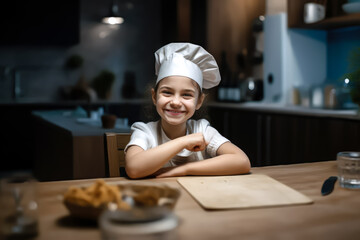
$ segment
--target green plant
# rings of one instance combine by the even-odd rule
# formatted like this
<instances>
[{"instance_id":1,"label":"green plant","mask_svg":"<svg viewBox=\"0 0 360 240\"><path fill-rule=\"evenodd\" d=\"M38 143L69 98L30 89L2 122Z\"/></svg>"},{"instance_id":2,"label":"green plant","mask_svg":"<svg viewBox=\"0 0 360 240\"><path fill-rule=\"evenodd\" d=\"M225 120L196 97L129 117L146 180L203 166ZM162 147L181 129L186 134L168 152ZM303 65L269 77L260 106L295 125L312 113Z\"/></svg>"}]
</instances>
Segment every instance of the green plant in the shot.
<instances>
[{"instance_id":1,"label":"green plant","mask_svg":"<svg viewBox=\"0 0 360 240\"><path fill-rule=\"evenodd\" d=\"M110 91L115 80L115 75L114 73L110 71L105 69L106 70L103 70L94 78L92 82L92 86L95 90L96 91L99 98L104 99L108 98L110 95Z\"/></svg>"}]
</instances>

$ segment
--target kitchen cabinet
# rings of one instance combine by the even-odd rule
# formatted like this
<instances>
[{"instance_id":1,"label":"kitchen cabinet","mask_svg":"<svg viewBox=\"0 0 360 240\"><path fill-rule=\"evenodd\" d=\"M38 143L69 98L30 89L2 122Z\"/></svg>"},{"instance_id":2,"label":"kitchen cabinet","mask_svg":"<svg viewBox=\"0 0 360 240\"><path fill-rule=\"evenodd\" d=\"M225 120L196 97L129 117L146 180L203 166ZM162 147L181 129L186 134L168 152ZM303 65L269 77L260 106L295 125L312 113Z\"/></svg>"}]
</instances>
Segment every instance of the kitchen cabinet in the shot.
<instances>
[{"instance_id":1,"label":"kitchen cabinet","mask_svg":"<svg viewBox=\"0 0 360 240\"><path fill-rule=\"evenodd\" d=\"M337 152L344 151L360 151L360 120L324 117L318 116L312 116L288 113L288 114L250 109L240 109L217 107L212 106L209 110L209 114L211 123L218 131L243 150L248 155L253 166L260 166L297 163L332 160L336 158Z\"/></svg>"},{"instance_id":2,"label":"kitchen cabinet","mask_svg":"<svg viewBox=\"0 0 360 240\"><path fill-rule=\"evenodd\" d=\"M352 26L360 26L360 13L355 13L349 14L345 13L342 9L342 4L346 3L347 1L342 0L326 1L326 15L325 19L315 23L308 24L304 23L304 4L310 2L305 0L299 0L295 1L291 0L287 0L288 22L288 27L291 28L319 29L327 30ZM322 1L318 1L318 3L322 4Z\"/></svg>"},{"instance_id":3,"label":"kitchen cabinet","mask_svg":"<svg viewBox=\"0 0 360 240\"><path fill-rule=\"evenodd\" d=\"M263 116L254 112L240 111L235 112L229 109L217 108L211 108L209 112L211 124L215 128L232 142L241 148L249 157L252 161L252 165L259 166L261 165L259 161L262 159L261 147L263 144L262 132L263 128L263 122L262 120Z\"/></svg>"},{"instance_id":4,"label":"kitchen cabinet","mask_svg":"<svg viewBox=\"0 0 360 240\"><path fill-rule=\"evenodd\" d=\"M266 116L266 131L265 135L266 141L264 158L266 163L275 164L284 164L304 162L310 162L318 160L323 161L336 159L336 154L341 151L360 151L360 122L355 120L334 119L314 117L296 116L286 115L270 114Z\"/></svg>"},{"instance_id":5,"label":"kitchen cabinet","mask_svg":"<svg viewBox=\"0 0 360 240\"><path fill-rule=\"evenodd\" d=\"M227 138L233 143L241 148L248 156L251 160L252 166L259 166L263 165L261 162L262 157L263 133L263 115L250 111L235 111L232 109L213 107L209 108L209 116L211 124L215 128L223 135Z\"/></svg>"}]
</instances>

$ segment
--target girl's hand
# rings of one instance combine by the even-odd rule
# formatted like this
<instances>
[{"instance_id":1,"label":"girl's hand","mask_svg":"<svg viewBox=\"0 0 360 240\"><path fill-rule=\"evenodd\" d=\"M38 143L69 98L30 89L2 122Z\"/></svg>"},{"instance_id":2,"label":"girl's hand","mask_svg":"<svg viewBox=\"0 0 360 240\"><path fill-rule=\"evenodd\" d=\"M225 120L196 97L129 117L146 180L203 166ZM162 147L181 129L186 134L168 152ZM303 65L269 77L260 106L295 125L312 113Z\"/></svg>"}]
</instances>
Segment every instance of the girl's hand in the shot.
<instances>
[{"instance_id":1,"label":"girl's hand","mask_svg":"<svg viewBox=\"0 0 360 240\"><path fill-rule=\"evenodd\" d=\"M190 151L196 152L205 150L205 149L208 144L205 139L202 133L196 133L188 135L187 135L184 137L186 142L185 148Z\"/></svg>"}]
</instances>

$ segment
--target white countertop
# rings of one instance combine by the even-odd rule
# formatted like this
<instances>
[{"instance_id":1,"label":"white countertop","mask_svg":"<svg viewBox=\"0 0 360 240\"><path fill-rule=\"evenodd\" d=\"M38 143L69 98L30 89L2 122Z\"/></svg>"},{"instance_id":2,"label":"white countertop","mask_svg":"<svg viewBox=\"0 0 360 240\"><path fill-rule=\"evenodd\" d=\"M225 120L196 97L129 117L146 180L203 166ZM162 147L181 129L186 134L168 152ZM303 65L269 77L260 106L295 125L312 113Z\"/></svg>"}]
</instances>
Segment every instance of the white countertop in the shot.
<instances>
[{"instance_id":1,"label":"white countertop","mask_svg":"<svg viewBox=\"0 0 360 240\"><path fill-rule=\"evenodd\" d=\"M105 132L109 132L130 133L130 126L126 125L123 125L122 119L118 119L114 128L110 129L106 129L102 128L101 119L91 119L84 116L76 116L75 111L69 110L53 110L51 111L33 111L32 114L43 119L68 131L74 136L102 136Z\"/></svg>"},{"instance_id":2,"label":"white countertop","mask_svg":"<svg viewBox=\"0 0 360 240\"><path fill-rule=\"evenodd\" d=\"M313 108L301 106L289 105L284 105L275 103L257 102L232 103L218 102L208 102L207 105L209 107L218 107L232 109L257 110L256 111L277 113L284 114L290 114L310 116L323 117L343 118L347 119L360 120L360 115L358 114L358 110L354 109L350 110Z\"/></svg>"}]
</instances>

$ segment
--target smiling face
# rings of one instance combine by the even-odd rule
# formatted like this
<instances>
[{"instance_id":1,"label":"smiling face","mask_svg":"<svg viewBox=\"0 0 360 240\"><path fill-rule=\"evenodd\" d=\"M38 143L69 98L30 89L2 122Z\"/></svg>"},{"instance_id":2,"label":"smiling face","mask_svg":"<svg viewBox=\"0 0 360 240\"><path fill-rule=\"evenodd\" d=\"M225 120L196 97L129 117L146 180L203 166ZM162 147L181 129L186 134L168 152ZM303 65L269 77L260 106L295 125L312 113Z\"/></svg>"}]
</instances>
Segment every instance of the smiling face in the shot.
<instances>
[{"instance_id":1,"label":"smiling face","mask_svg":"<svg viewBox=\"0 0 360 240\"><path fill-rule=\"evenodd\" d=\"M203 102L204 98L204 94L201 93L199 88L196 82L191 79L187 77L179 76L170 76L161 80L158 84L157 90L152 89L152 100L156 107L158 113L162 119L162 124L176 125L177 126L184 124L185 125L187 120L192 117L196 110L200 108Z\"/></svg>"}]
</instances>

